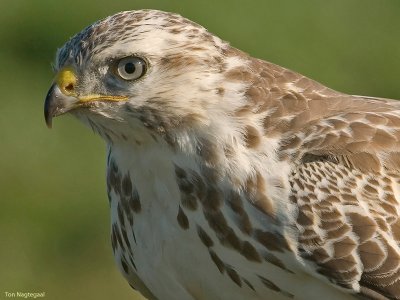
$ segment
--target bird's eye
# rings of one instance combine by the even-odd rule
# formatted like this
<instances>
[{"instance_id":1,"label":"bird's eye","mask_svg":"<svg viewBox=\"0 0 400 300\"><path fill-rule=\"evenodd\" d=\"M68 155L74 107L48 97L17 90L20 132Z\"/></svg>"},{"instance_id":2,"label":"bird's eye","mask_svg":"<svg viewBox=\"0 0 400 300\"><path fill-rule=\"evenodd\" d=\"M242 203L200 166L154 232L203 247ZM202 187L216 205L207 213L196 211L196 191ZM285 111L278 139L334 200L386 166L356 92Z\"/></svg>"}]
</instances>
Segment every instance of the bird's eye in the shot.
<instances>
[{"instance_id":1,"label":"bird's eye","mask_svg":"<svg viewBox=\"0 0 400 300\"><path fill-rule=\"evenodd\" d=\"M138 57L125 57L118 62L117 69L117 73L122 79L127 80L135 80L141 77L145 74L146 70L146 62L142 59Z\"/></svg>"}]
</instances>

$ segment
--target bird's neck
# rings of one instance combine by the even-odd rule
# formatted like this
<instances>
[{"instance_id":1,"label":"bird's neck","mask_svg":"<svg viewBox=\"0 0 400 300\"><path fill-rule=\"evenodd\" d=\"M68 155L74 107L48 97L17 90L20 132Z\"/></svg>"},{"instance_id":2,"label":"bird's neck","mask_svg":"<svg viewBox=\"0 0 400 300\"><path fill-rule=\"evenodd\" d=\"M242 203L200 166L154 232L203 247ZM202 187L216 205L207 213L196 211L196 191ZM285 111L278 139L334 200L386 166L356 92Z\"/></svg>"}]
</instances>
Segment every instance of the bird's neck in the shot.
<instances>
[{"instance_id":1,"label":"bird's neck","mask_svg":"<svg viewBox=\"0 0 400 300\"><path fill-rule=\"evenodd\" d=\"M288 210L286 199L288 199L289 187L287 180L290 170L289 166L286 162L277 160L275 145L278 145L278 141L272 140L265 141L256 149L247 147L233 138L208 139L198 136L194 137L187 134L176 136L171 140L156 136L145 140L131 140L110 144L110 153L109 157L117 162L121 169L122 173L129 173L138 189L154 189L155 193L161 193L153 196L154 201L158 201L167 208L171 203L165 201L165 194L172 190L179 191L174 186L179 179L176 168L181 168L197 174L221 187L225 186L238 192L248 192L254 188L261 190L273 205L271 213ZM171 195L168 199L179 199L181 195ZM164 185L163 189L157 188ZM145 194L148 191L140 191Z\"/></svg>"}]
</instances>

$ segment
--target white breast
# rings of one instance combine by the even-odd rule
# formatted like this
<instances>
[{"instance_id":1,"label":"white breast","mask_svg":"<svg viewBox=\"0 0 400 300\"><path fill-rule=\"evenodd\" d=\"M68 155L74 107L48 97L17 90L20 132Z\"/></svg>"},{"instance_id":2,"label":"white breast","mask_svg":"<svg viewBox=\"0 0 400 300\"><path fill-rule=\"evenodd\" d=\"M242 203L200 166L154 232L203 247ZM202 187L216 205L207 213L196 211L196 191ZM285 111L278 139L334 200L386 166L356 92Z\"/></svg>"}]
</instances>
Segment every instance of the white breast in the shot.
<instances>
[{"instance_id":1,"label":"white breast","mask_svg":"<svg viewBox=\"0 0 400 300\"><path fill-rule=\"evenodd\" d=\"M213 209L199 202L191 206L182 202L182 189L190 193L191 186L179 185L179 177L176 172L177 165L188 173L192 170L200 173L199 166L187 157L171 153L167 148L133 149L130 145L112 147L109 157L108 179L112 227L112 243L116 261L122 273L130 283L149 298L166 299L321 299L321 295L328 293L332 299L345 299L341 292L320 281L310 277L300 270L299 264L293 254L285 251L271 251L253 238L239 230L240 222L235 222L238 216L229 205L229 199L224 199L216 211L226 216L222 223L218 218L207 218L207 210ZM258 218L257 224L261 222L258 210L248 203L243 202L243 209L251 217ZM229 241L229 237L220 237L224 234L223 223L232 229L240 244Z\"/></svg>"}]
</instances>

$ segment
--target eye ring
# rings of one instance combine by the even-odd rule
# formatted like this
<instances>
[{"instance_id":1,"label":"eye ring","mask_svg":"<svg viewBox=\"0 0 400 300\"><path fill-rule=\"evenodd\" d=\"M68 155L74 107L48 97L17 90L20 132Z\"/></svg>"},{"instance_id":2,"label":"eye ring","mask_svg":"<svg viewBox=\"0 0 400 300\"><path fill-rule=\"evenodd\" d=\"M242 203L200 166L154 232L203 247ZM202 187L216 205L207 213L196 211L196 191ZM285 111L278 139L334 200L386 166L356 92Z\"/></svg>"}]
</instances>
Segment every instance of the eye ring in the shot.
<instances>
[{"instance_id":1,"label":"eye ring","mask_svg":"<svg viewBox=\"0 0 400 300\"><path fill-rule=\"evenodd\" d=\"M139 57L133 56L129 56L131 57L127 57L120 59L116 67L116 72L119 77L125 80L129 81L136 80L140 78L145 74L147 70L147 66L146 61Z\"/></svg>"}]
</instances>

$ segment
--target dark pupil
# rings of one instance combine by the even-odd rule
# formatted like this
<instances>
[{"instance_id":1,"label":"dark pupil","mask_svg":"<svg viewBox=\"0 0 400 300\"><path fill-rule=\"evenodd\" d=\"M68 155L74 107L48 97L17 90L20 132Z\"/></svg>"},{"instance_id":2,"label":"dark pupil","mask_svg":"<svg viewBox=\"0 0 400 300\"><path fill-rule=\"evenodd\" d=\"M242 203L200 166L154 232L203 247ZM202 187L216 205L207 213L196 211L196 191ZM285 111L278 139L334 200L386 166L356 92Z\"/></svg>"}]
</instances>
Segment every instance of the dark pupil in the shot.
<instances>
[{"instance_id":1,"label":"dark pupil","mask_svg":"<svg viewBox=\"0 0 400 300\"><path fill-rule=\"evenodd\" d=\"M135 65L133 63L130 62L124 65L126 66L124 68L126 73L129 74L133 74L135 71Z\"/></svg>"}]
</instances>

